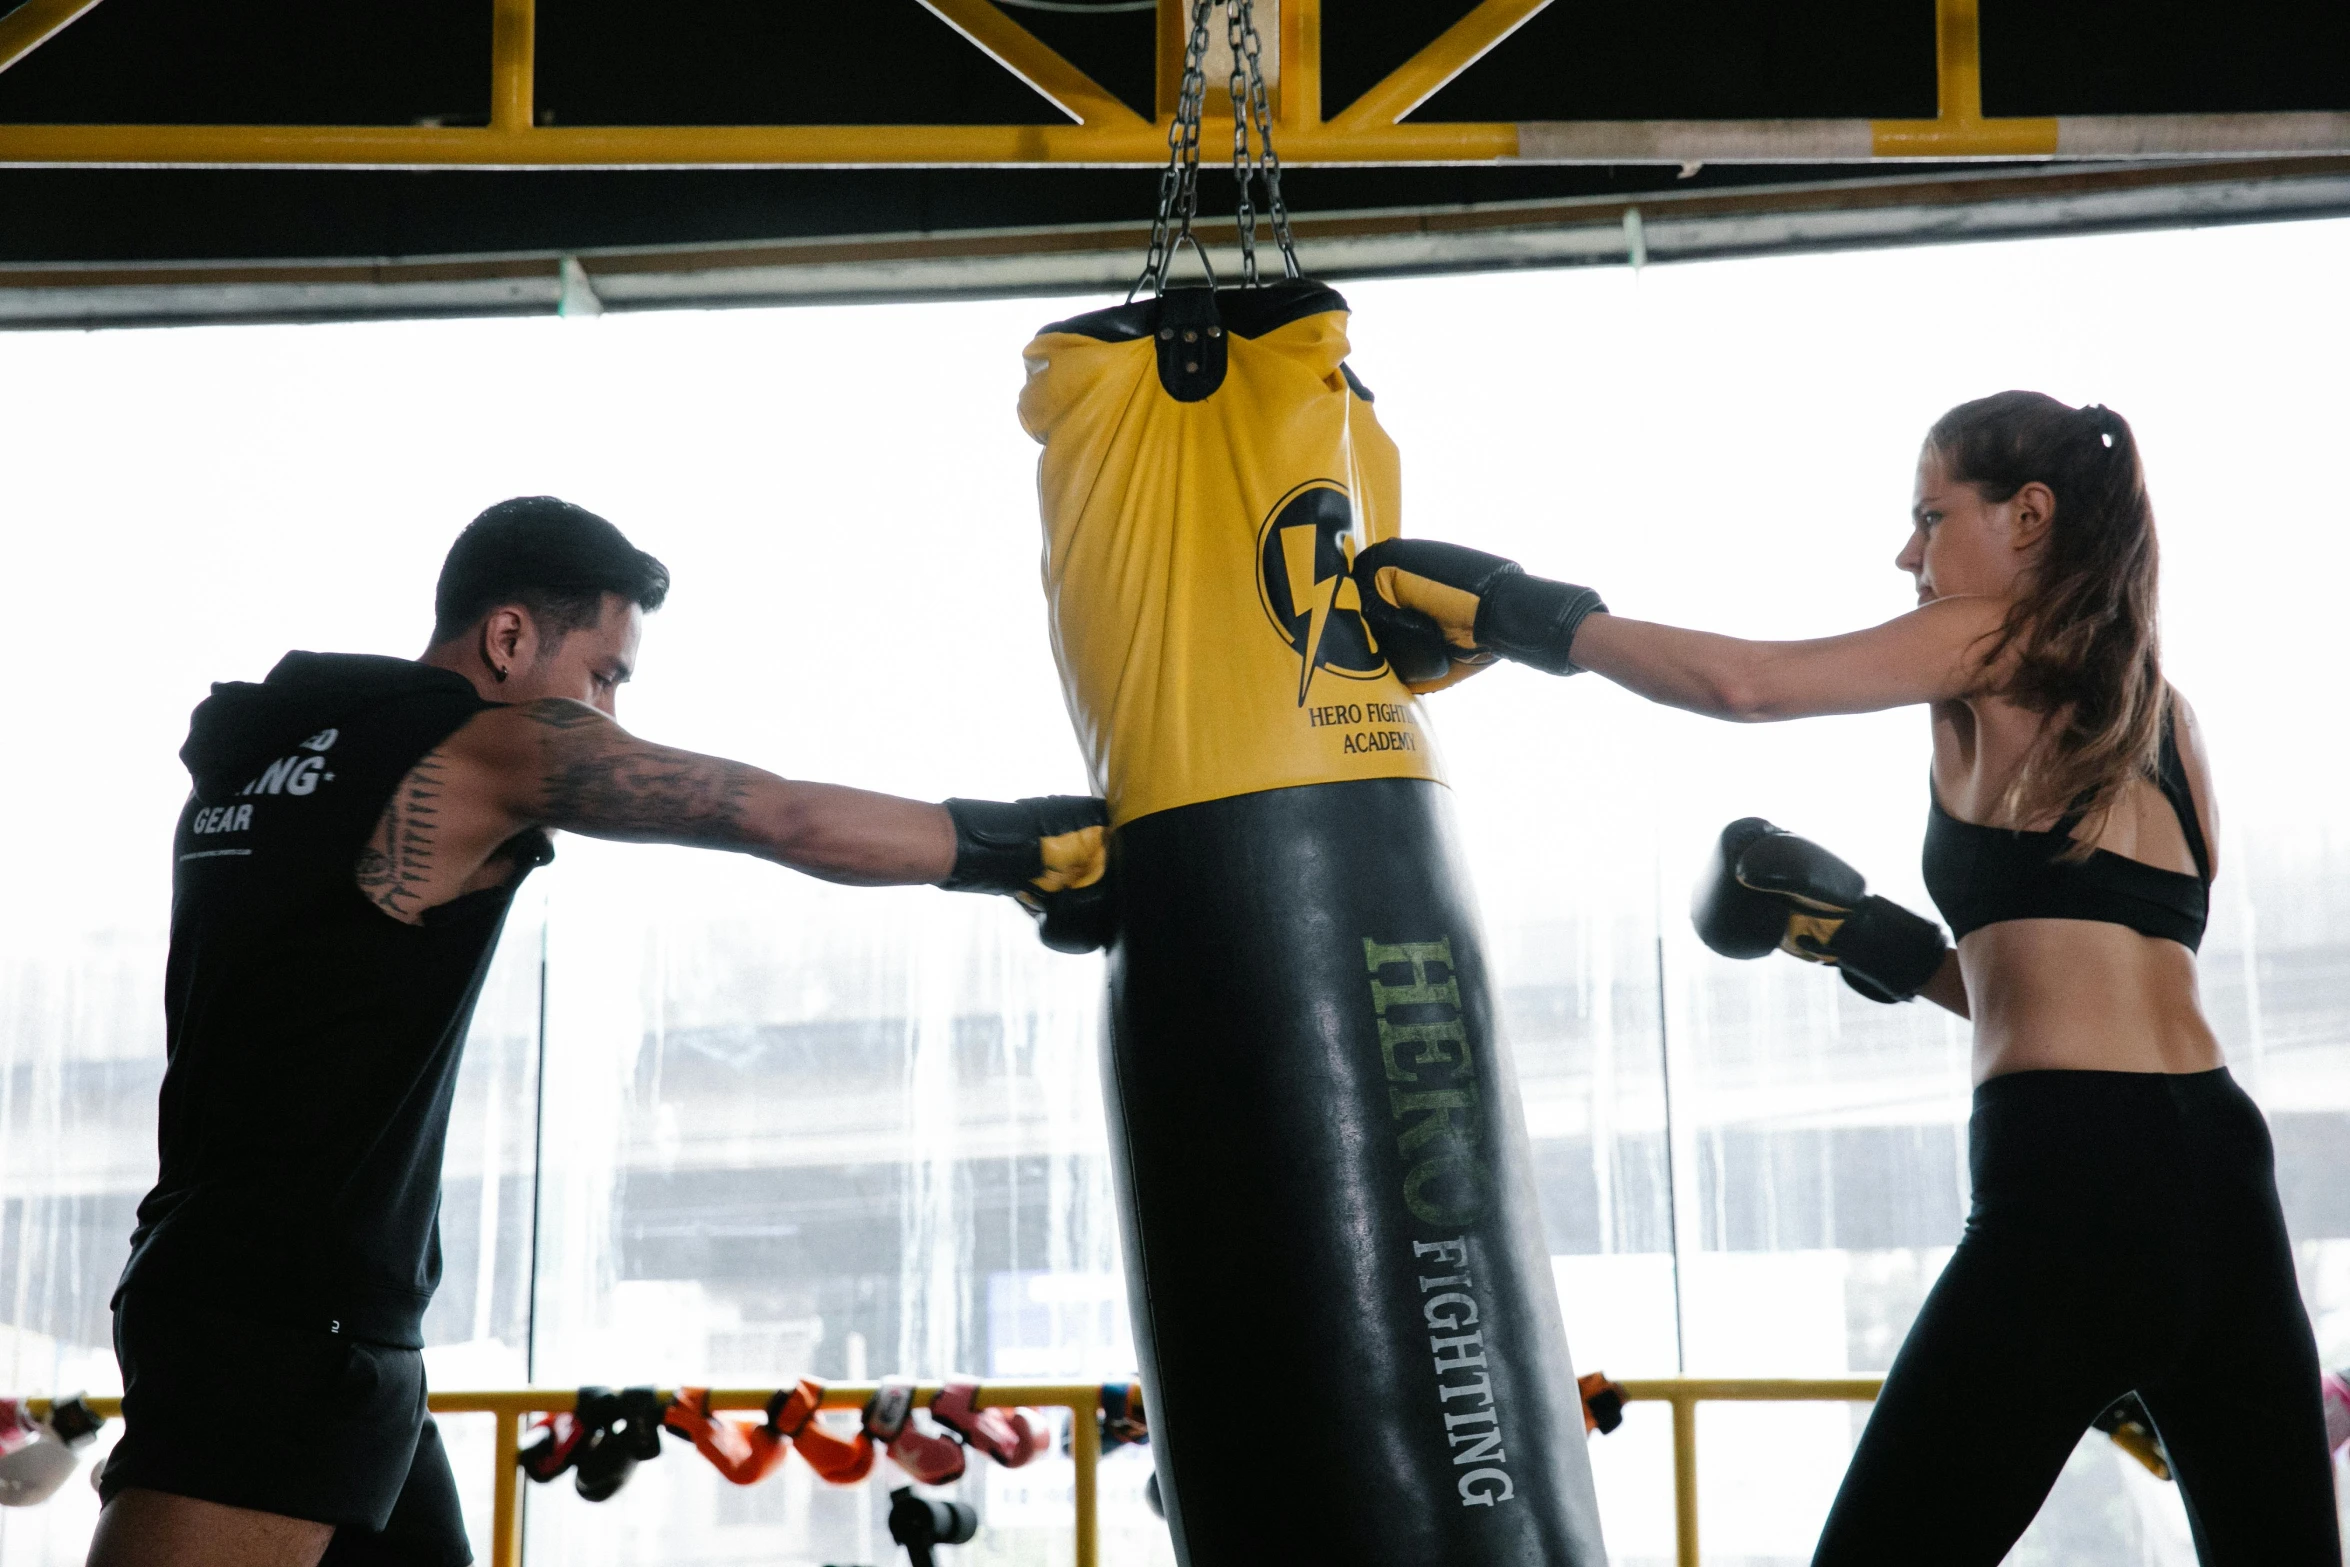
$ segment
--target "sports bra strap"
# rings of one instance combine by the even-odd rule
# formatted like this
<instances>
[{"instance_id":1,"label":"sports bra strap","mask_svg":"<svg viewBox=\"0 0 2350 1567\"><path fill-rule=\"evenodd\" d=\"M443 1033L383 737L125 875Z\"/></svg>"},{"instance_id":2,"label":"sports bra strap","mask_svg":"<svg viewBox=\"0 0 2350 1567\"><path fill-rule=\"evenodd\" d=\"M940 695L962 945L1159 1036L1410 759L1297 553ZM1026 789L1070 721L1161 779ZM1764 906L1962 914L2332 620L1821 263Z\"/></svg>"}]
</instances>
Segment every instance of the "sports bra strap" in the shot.
<instances>
[{"instance_id":1,"label":"sports bra strap","mask_svg":"<svg viewBox=\"0 0 2350 1567\"><path fill-rule=\"evenodd\" d=\"M2175 708L2166 700L2158 754L2157 785L2174 810L2200 879L2208 883L2211 879L2209 852L2181 754L2176 743ZM2051 829L2052 834L2070 837L2085 818L2087 799L2076 799L2071 809Z\"/></svg>"},{"instance_id":2,"label":"sports bra strap","mask_svg":"<svg viewBox=\"0 0 2350 1567\"><path fill-rule=\"evenodd\" d=\"M2158 757L2157 784L2174 809L2200 878L2207 883L2211 880L2210 856L2191 786L2176 739L2174 709L2166 703Z\"/></svg>"}]
</instances>

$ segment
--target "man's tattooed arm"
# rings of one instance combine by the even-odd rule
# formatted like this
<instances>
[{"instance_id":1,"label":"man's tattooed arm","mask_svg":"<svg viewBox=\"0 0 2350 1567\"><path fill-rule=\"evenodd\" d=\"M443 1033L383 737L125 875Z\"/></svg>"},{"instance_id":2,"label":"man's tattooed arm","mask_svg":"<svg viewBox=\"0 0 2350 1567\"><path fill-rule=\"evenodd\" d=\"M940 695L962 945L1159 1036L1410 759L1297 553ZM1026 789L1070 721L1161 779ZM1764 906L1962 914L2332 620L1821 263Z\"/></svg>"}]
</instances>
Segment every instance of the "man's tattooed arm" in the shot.
<instances>
[{"instance_id":1,"label":"man's tattooed arm","mask_svg":"<svg viewBox=\"0 0 2350 1567\"><path fill-rule=\"evenodd\" d=\"M867 885L936 882L950 873L954 856L953 826L940 806L831 785L791 781L746 764L663 746L635 738L592 707L570 701L544 701L509 710L535 733L537 761L529 824L560 828L602 838L669 843L750 853L828 880Z\"/></svg>"},{"instance_id":2,"label":"man's tattooed arm","mask_svg":"<svg viewBox=\"0 0 2350 1567\"><path fill-rule=\"evenodd\" d=\"M427 910L514 874L501 852L517 835L540 826L622 841L657 842L750 853L827 880L866 885L938 882L951 873L956 849L953 825L941 806L829 785L789 781L748 765L640 741L594 708L572 701L540 701L479 714L411 770L390 800L354 870L361 893L395 919L419 924Z\"/></svg>"},{"instance_id":3,"label":"man's tattooed arm","mask_svg":"<svg viewBox=\"0 0 2350 1567\"><path fill-rule=\"evenodd\" d=\"M640 741L595 710L577 702L551 700L530 704L520 711L541 730L538 816L543 824L597 837L757 851L761 844L748 825L749 805L761 782L783 782L747 765Z\"/></svg>"}]
</instances>

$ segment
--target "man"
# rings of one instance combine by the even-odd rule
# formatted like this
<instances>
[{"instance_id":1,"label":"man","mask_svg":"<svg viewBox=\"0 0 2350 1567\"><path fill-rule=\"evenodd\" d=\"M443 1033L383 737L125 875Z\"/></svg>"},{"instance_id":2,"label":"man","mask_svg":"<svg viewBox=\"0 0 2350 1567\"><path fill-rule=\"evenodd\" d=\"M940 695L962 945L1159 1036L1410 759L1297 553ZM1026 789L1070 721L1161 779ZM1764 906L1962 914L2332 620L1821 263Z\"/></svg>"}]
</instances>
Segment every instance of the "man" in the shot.
<instances>
[{"instance_id":1,"label":"man","mask_svg":"<svg viewBox=\"0 0 2350 1567\"><path fill-rule=\"evenodd\" d=\"M142 1204L114 1311L127 1431L106 1466L91 1567L459 1566L470 1559L449 1468L426 1408L419 1325L441 1272L436 1221L442 1153L460 1050L493 946L519 881L551 856L546 830L746 852L830 881L1013 893L1041 917L1046 943L1071 951L1101 944L1108 907L1099 800L1070 797L935 805L777 775L635 739L614 721L616 691L632 676L644 615L664 602L668 572L593 513L544 496L494 505L462 532L441 573L432 643L420 660L291 652L261 684L220 684L196 711L183 755L195 784L177 832L158 1183Z\"/></svg>"}]
</instances>

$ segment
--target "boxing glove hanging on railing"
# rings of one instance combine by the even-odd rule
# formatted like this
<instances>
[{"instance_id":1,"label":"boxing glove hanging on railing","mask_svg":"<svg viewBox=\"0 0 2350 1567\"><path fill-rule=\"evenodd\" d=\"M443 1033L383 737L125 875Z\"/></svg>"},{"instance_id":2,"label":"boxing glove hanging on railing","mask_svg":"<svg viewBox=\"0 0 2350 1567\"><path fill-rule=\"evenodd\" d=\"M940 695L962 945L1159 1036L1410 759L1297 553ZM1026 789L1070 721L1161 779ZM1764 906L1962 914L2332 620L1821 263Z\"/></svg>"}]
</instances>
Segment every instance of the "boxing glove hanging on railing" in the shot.
<instances>
[{"instance_id":1,"label":"boxing glove hanging on railing","mask_svg":"<svg viewBox=\"0 0 2350 1567\"><path fill-rule=\"evenodd\" d=\"M843 1438L825 1429L816 1417L825 1390L819 1379L804 1378L792 1388L779 1390L768 1402L768 1428L787 1439L823 1480L838 1485L856 1484L870 1473L877 1456L875 1445L861 1426L853 1438Z\"/></svg>"},{"instance_id":2,"label":"boxing glove hanging on railing","mask_svg":"<svg viewBox=\"0 0 2350 1567\"><path fill-rule=\"evenodd\" d=\"M1028 347L1020 418L1039 443L1046 593L1065 698L1111 821L1120 936L1112 950L1105 1087L1152 1448L1178 1560L1196 1567L1260 1561L1369 1567L1602 1567L1604 1557L1578 1395L1534 1195L1530 1149L1440 768L1420 708L1365 619L1353 554L1398 530L1399 458L1347 363L1346 304L1333 290L1295 275L1257 288L1167 288L1171 258L1189 241L1208 5L1197 1L1153 257L1131 303L1048 326ZM1287 1385L1343 1399L1345 1439L1286 1447L1277 1463L1230 1434L1236 1373L1270 1363ZM1250 26L1244 0L1225 12L1235 34ZM1247 72L1235 100L1257 103L1258 80Z\"/></svg>"}]
</instances>

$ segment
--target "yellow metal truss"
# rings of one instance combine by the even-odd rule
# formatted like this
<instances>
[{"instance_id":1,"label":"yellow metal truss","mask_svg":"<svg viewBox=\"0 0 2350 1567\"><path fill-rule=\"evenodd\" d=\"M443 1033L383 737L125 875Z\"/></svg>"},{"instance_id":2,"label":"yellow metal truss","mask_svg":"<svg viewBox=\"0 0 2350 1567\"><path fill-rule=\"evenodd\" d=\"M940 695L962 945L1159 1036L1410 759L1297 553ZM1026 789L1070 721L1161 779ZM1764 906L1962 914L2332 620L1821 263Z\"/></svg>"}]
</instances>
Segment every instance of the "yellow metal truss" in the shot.
<instances>
[{"instance_id":1,"label":"yellow metal truss","mask_svg":"<svg viewBox=\"0 0 2350 1567\"><path fill-rule=\"evenodd\" d=\"M1062 125L537 126L534 110L535 0L491 0L494 16L489 126L0 125L0 165L301 166L345 168L1072 167L1150 166L1162 162L1182 56L1187 0L1159 0L1157 123L1139 116L989 0L919 0L927 8L1070 119ZM1977 0L1937 0L1939 112L1933 120L1572 121L1405 124L1407 116L1546 7L1551 0L1486 0L1332 119L1321 112L1321 0L1282 0L1279 26L1278 145L1285 162L1324 165L1823 162L2056 158L2119 159L2321 155L2350 151L2350 113L1992 118L1982 114ZM95 5L98 0L29 0L0 20L0 72L7 69ZM1230 114L1211 94L1210 113Z\"/></svg>"}]
</instances>

